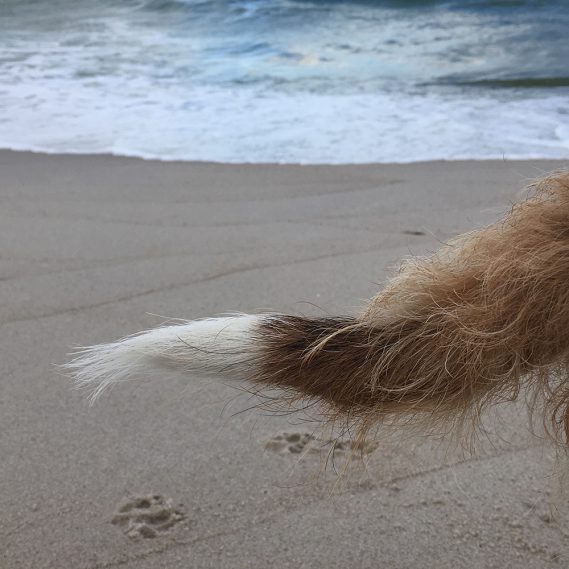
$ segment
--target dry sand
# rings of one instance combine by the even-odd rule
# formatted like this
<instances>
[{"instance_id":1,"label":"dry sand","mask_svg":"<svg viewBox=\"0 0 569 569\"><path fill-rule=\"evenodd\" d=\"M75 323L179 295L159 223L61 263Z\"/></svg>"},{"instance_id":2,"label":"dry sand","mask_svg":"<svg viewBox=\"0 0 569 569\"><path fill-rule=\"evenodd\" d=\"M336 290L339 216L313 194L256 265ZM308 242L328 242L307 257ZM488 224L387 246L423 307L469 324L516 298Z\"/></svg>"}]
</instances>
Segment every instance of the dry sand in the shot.
<instances>
[{"instance_id":1,"label":"dry sand","mask_svg":"<svg viewBox=\"0 0 569 569\"><path fill-rule=\"evenodd\" d=\"M426 253L457 233L494 219L517 195L525 181L562 164L554 162L467 162L356 166L259 166L153 162L99 156L54 156L1 152L0 295L1 354L0 409L0 565L1 569L50 568L299 568L521 568L566 567L569 560L568 494L562 495L551 448L528 433L526 415L518 408L506 408L490 426L500 436L490 435L474 456L420 436L401 440L380 436L376 446L340 485L334 471L348 451L340 449L324 471L327 452L311 434L325 438L304 415L268 417L256 409L238 413L256 403L238 386L173 375L118 387L91 409L51 364L64 362L70 346L104 341L160 323L166 317L194 318L230 311L276 310L308 313L357 311L402 255Z\"/></svg>"}]
</instances>

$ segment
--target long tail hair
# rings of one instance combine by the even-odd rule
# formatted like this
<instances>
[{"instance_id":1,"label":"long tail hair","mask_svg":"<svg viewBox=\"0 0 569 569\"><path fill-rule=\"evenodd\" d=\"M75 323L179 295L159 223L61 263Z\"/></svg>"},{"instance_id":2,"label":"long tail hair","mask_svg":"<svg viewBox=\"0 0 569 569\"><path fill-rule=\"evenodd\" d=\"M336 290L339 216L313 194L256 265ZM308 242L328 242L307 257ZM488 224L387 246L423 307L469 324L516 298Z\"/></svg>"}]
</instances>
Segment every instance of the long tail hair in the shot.
<instances>
[{"instance_id":1,"label":"long tail hair","mask_svg":"<svg viewBox=\"0 0 569 569\"><path fill-rule=\"evenodd\" d=\"M279 388L285 397L291 395L321 402L332 417L351 417L364 430L391 416L425 420L434 426L478 416L485 405L517 398L523 388L531 395L532 411L539 412L552 436L565 443L569 434L569 172L549 176L532 187L531 197L513 206L500 222L461 236L427 258L414 258L403 263L397 275L369 303L367 310L358 316L313 318L275 314L243 315L186 322L151 330L112 343L82 349L67 366L79 385L88 386L95 396L113 383L170 368L204 375L221 376L245 380L260 388Z\"/></svg>"}]
</instances>

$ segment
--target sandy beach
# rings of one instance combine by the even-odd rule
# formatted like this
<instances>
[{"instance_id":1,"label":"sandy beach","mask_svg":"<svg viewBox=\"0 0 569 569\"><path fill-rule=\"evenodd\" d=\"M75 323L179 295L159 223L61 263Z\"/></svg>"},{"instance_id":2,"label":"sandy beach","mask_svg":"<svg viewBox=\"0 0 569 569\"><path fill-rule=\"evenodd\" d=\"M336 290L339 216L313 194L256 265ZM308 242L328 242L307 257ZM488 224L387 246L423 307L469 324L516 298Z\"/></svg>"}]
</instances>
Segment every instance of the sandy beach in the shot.
<instances>
[{"instance_id":1,"label":"sandy beach","mask_svg":"<svg viewBox=\"0 0 569 569\"><path fill-rule=\"evenodd\" d=\"M566 567L569 560L569 513L566 484L559 474L569 466L556 460L552 447L529 432L524 406L509 405L491 418L474 454L425 437L380 436L369 447L364 461L353 460L349 475L337 476L350 449L347 442L331 456L328 440L312 420L316 412L268 417L242 386L175 374L119 386L91 407L54 365L64 363L71 347L108 341L175 318L195 318L236 311L272 310L308 314L357 312L406 255L427 253L458 233L494 220L516 200L527 181L568 164L554 161L425 162L405 165L297 166L162 162L104 156L62 156L0 151L0 324L2 328L0 398L0 569L207 568L517 568Z\"/></svg>"}]
</instances>

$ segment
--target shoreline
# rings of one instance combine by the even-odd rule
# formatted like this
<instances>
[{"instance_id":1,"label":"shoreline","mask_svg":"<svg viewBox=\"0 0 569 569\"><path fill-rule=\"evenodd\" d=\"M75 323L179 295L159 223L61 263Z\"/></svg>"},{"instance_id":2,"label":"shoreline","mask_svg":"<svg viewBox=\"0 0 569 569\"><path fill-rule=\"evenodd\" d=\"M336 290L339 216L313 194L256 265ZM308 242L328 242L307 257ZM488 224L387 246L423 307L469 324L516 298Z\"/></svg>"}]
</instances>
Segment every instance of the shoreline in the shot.
<instances>
[{"instance_id":1,"label":"shoreline","mask_svg":"<svg viewBox=\"0 0 569 569\"><path fill-rule=\"evenodd\" d=\"M271 162L225 161L190 159L166 158L129 154L116 154L108 152L66 152L26 149L0 148L0 154L29 155L72 158L70 157L86 158L90 157L97 158L139 160L145 162L168 164L190 164L246 166L269 166L348 167L353 166L357 167L382 166L400 166L428 164L467 163L471 162L478 163L513 163L536 162L553 162L566 163L569 168L569 150L566 158L540 157L531 156L518 158L457 158L378 162L340 162L336 163L326 162Z\"/></svg>"}]
</instances>

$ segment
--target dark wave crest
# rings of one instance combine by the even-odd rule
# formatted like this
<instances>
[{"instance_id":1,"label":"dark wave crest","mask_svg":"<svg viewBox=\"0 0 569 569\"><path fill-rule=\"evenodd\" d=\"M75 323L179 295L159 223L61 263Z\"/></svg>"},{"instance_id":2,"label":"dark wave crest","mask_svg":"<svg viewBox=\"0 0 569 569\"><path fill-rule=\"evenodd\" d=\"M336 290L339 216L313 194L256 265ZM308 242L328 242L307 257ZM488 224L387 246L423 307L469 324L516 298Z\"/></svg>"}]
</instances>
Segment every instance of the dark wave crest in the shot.
<instances>
[{"instance_id":1,"label":"dark wave crest","mask_svg":"<svg viewBox=\"0 0 569 569\"><path fill-rule=\"evenodd\" d=\"M502 79L488 79L473 81L467 81L454 83L460 85L477 87L498 88L502 88L506 89L511 88L546 89L564 87L569 87L569 76L560 76L558 77L526 77Z\"/></svg>"}]
</instances>

